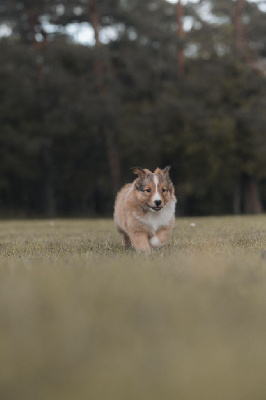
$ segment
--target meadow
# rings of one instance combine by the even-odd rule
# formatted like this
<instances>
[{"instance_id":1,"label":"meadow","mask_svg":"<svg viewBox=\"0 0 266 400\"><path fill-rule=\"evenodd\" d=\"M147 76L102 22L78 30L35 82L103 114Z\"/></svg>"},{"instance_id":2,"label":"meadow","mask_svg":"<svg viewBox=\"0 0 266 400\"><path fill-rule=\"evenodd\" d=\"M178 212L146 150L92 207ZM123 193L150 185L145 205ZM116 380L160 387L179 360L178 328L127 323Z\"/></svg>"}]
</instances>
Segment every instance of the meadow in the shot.
<instances>
[{"instance_id":1,"label":"meadow","mask_svg":"<svg viewBox=\"0 0 266 400\"><path fill-rule=\"evenodd\" d=\"M132 250L124 250L111 220L0 221L0 400L7 400L231 400L266 400L266 215L262 216L191 218L177 219L173 233L167 245L151 255L137 254Z\"/></svg>"}]
</instances>

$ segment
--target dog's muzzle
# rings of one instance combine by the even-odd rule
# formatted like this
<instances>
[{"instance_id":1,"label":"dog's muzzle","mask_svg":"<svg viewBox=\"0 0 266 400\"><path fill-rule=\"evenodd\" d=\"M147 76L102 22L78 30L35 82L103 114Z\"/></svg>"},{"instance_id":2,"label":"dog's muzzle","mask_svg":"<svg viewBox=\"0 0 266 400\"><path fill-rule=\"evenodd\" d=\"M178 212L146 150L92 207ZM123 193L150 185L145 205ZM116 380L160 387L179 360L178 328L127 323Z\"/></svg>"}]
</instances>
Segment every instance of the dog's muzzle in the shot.
<instances>
[{"instance_id":1,"label":"dog's muzzle","mask_svg":"<svg viewBox=\"0 0 266 400\"><path fill-rule=\"evenodd\" d=\"M156 206L158 205L154 206L150 206L147 202L148 207L155 211L159 211L164 207L160 206Z\"/></svg>"}]
</instances>

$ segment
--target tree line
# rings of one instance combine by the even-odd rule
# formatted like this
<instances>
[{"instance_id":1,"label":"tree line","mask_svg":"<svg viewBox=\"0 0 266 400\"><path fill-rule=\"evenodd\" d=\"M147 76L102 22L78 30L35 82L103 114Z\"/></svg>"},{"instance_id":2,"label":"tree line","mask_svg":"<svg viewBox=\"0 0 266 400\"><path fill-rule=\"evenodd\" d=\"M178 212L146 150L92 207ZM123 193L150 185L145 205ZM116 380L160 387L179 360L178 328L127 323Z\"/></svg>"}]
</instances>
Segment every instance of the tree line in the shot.
<instances>
[{"instance_id":1,"label":"tree line","mask_svg":"<svg viewBox=\"0 0 266 400\"><path fill-rule=\"evenodd\" d=\"M122 184L133 179L129 168L136 165L151 168L172 165L172 176L176 187L179 215L202 215L232 213L261 213L266 201L265 127L266 85L266 34L265 13L257 3L240 0L209 0L172 4L162 0L85 0L58 1L52 0L16 0L4 2L0 9L0 28L9 34L0 38L0 216L103 216L111 214L115 194ZM87 24L95 38L86 46L74 41L65 29L72 24ZM110 39L104 39L104 32L111 32Z\"/></svg>"}]
</instances>

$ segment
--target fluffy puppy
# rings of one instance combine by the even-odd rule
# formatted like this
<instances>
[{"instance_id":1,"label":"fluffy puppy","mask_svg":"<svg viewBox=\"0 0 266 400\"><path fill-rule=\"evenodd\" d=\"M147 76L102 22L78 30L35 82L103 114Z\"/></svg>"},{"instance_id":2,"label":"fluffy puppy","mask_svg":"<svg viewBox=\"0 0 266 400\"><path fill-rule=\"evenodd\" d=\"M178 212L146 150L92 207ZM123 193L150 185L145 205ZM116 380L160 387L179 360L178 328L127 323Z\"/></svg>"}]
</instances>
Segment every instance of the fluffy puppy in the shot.
<instances>
[{"instance_id":1,"label":"fluffy puppy","mask_svg":"<svg viewBox=\"0 0 266 400\"><path fill-rule=\"evenodd\" d=\"M153 173L150 170L137 167L132 168L133 172L138 175L134 182L126 185L118 192L115 203L114 212L114 219L117 231L121 234L124 246L128 248L132 245L138 251L150 251L163 245L166 241L174 225L175 219L175 208L176 200L174 192L174 187L169 175L170 165L162 169L157 168Z\"/></svg>"}]
</instances>

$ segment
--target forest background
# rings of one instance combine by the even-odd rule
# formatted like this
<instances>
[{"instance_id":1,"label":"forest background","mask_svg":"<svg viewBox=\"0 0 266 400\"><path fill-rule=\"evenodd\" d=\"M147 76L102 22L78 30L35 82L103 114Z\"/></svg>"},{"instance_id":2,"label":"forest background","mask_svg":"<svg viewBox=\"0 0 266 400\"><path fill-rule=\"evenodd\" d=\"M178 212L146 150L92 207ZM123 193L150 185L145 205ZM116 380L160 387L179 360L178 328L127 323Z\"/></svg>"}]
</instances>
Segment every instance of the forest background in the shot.
<instances>
[{"instance_id":1,"label":"forest background","mask_svg":"<svg viewBox=\"0 0 266 400\"><path fill-rule=\"evenodd\" d=\"M175 4L162 0L1 0L0 5L0 217L111 216L116 191L125 183L134 179L130 167L137 165L152 169L172 165L171 175L175 183L179 215L194 215L260 213L266 206L266 11L265 1L223 0L179 1Z\"/></svg>"}]
</instances>

